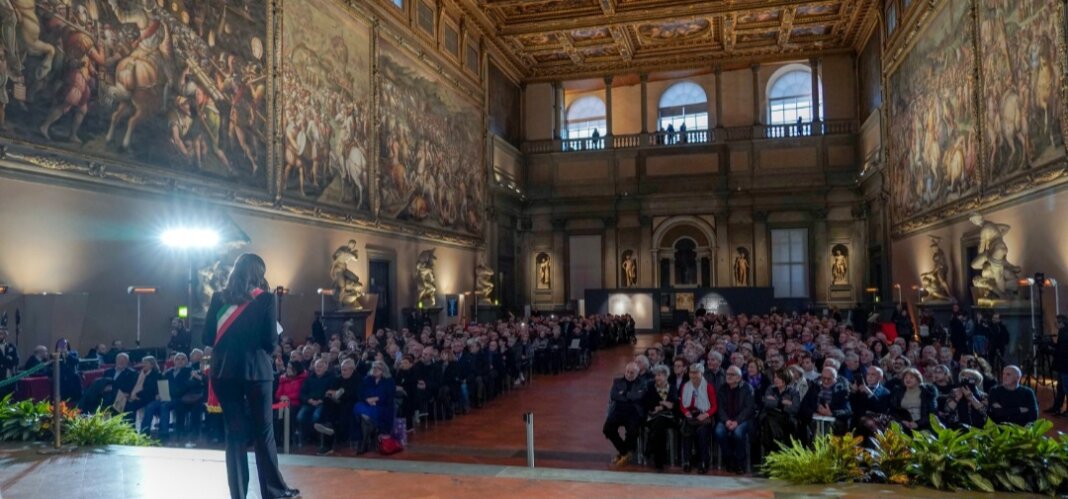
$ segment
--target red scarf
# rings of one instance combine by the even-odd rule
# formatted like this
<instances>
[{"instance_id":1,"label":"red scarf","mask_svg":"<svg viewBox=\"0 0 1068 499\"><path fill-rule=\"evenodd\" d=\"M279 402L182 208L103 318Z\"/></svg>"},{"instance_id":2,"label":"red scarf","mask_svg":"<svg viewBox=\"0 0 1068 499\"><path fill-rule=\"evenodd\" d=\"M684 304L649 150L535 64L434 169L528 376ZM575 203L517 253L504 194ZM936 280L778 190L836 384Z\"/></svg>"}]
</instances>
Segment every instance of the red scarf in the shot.
<instances>
[{"instance_id":1,"label":"red scarf","mask_svg":"<svg viewBox=\"0 0 1068 499\"><path fill-rule=\"evenodd\" d=\"M256 287L251 293L252 300L238 305L230 305L225 307L221 307L217 314L216 321L217 327L213 350L225 334L236 320L245 310L249 304L265 291ZM209 375L208 382L207 412L212 413L221 413L222 411L218 398L213 388L213 383Z\"/></svg>"}]
</instances>

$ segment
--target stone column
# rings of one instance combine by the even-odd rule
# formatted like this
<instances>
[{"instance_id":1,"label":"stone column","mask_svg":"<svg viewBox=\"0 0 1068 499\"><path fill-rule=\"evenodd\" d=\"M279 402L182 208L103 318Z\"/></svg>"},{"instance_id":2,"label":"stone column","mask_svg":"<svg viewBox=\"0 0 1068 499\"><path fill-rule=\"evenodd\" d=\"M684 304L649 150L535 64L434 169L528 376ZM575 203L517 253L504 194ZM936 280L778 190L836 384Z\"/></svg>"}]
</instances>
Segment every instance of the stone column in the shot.
<instances>
[{"instance_id":1,"label":"stone column","mask_svg":"<svg viewBox=\"0 0 1068 499\"><path fill-rule=\"evenodd\" d=\"M763 115L761 107L762 93L759 88L759 64L755 64L751 66L752 74L753 111L753 124L756 126L763 124Z\"/></svg>"},{"instance_id":2,"label":"stone column","mask_svg":"<svg viewBox=\"0 0 1068 499\"><path fill-rule=\"evenodd\" d=\"M730 246L728 230L729 222L729 211L720 211L715 213L716 246L715 253L716 264L714 265L715 275L712 276L712 285L715 286L727 287L732 286L733 252Z\"/></svg>"},{"instance_id":3,"label":"stone column","mask_svg":"<svg viewBox=\"0 0 1068 499\"><path fill-rule=\"evenodd\" d=\"M527 139L526 122L525 118L527 113L526 104L526 97L527 85L525 82L520 84L520 115L519 124L520 128L519 132L521 141L525 142Z\"/></svg>"},{"instance_id":4,"label":"stone column","mask_svg":"<svg viewBox=\"0 0 1068 499\"><path fill-rule=\"evenodd\" d=\"M551 282L552 296L552 303L555 305L564 305L568 302L567 285L567 274L566 270L567 264L565 257L568 242L565 230L567 222L567 219L552 219L553 235L553 241L552 258L553 258Z\"/></svg>"},{"instance_id":5,"label":"stone column","mask_svg":"<svg viewBox=\"0 0 1068 499\"><path fill-rule=\"evenodd\" d=\"M810 58L811 76L812 100L812 119L813 123L821 122L820 107L821 98L819 90L819 75L821 68L821 58L817 57Z\"/></svg>"},{"instance_id":6,"label":"stone column","mask_svg":"<svg viewBox=\"0 0 1068 499\"><path fill-rule=\"evenodd\" d=\"M641 87L641 133L644 135L649 132L648 123L648 90L647 92L648 76L647 72L640 75Z\"/></svg>"},{"instance_id":7,"label":"stone column","mask_svg":"<svg viewBox=\"0 0 1068 499\"><path fill-rule=\"evenodd\" d=\"M768 212L756 211L753 214L753 223L754 239L753 254L751 260L753 267L751 271L753 286L771 286L769 235L767 224Z\"/></svg>"},{"instance_id":8,"label":"stone column","mask_svg":"<svg viewBox=\"0 0 1068 499\"><path fill-rule=\"evenodd\" d=\"M715 116L714 114L715 122L715 128L723 128L723 104L721 66L717 65L714 67L715 81Z\"/></svg>"},{"instance_id":9,"label":"stone column","mask_svg":"<svg viewBox=\"0 0 1068 499\"><path fill-rule=\"evenodd\" d=\"M810 248L813 253L810 262L810 267L815 273L814 278L810 280L816 289L811 290L810 295L817 303L827 303L830 299L830 265L831 261L827 219L827 210L821 208L811 211L813 231L812 241Z\"/></svg>"},{"instance_id":10,"label":"stone column","mask_svg":"<svg viewBox=\"0 0 1068 499\"><path fill-rule=\"evenodd\" d=\"M603 274L603 286L606 288L615 288L622 287L622 283L619 277L621 273L618 260L618 253L616 219L612 217L607 217L603 219L604 229L604 237Z\"/></svg>"},{"instance_id":11,"label":"stone column","mask_svg":"<svg viewBox=\"0 0 1068 499\"><path fill-rule=\"evenodd\" d=\"M657 277L659 265L657 250L653 247L652 234L652 218L642 214L639 218L640 222L641 239L640 248L636 256L639 260L639 287L658 287L659 283Z\"/></svg>"},{"instance_id":12,"label":"stone column","mask_svg":"<svg viewBox=\"0 0 1068 499\"><path fill-rule=\"evenodd\" d=\"M611 138L613 135L613 112L612 87L613 77L611 76L604 77L605 87L606 122L605 147L611 147Z\"/></svg>"},{"instance_id":13,"label":"stone column","mask_svg":"<svg viewBox=\"0 0 1068 499\"><path fill-rule=\"evenodd\" d=\"M558 140L564 138L563 127L563 101L564 103L562 84L559 82L552 82L553 102L553 136L554 140Z\"/></svg>"}]
</instances>

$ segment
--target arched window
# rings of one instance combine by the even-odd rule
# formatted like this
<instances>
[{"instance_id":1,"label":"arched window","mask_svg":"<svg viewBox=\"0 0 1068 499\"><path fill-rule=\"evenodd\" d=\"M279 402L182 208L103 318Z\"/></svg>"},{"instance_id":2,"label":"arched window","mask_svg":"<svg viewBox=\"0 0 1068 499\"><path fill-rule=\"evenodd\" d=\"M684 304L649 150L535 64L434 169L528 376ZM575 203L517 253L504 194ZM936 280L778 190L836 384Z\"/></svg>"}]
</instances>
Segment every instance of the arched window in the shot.
<instances>
[{"instance_id":1,"label":"arched window","mask_svg":"<svg viewBox=\"0 0 1068 499\"><path fill-rule=\"evenodd\" d=\"M590 138L596 129L601 137L606 136L606 108L602 99L595 96L584 96L571 103L566 114L566 130L568 139Z\"/></svg>"},{"instance_id":2,"label":"arched window","mask_svg":"<svg viewBox=\"0 0 1068 499\"><path fill-rule=\"evenodd\" d=\"M692 239L686 238L681 238L674 244L675 270L675 285L694 285L698 284L697 265L696 244Z\"/></svg>"},{"instance_id":3,"label":"arched window","mask_svg":"<svg viewBox=\"0 0 1068 499\"><path fill-rule=\"evenodd\" d=\"M768 124L772 125L791 124L797 124L799 117L801 122L811 122L813 118L812 108L811 67L799 64L792 64L779 69L769 82L767 94L768 108ZM819 113L822 115L822 99Z\"/></svg>"},{"instance_id":4,"label":"arched window","mask_svg":"<svg viewBox=\"0 0 1068 499\"><path fill-rule=\"evenodd\" d=\"M666 130L669 124L677 131L685 124L686 130L707 130L709 126L708 102L706 93L700 85L687 81L672 84L660 97L658 127L662 130Z\"/></svg>"}]
</instances>

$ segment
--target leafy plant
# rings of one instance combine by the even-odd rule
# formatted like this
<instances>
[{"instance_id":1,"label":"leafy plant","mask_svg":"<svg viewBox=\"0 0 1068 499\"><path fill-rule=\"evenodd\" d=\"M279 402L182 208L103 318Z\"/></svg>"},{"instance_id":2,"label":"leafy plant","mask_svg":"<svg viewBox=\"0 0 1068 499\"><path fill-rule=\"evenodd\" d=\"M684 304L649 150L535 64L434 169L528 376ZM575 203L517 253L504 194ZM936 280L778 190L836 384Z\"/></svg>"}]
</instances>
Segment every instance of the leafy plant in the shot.
<instances>
[{"instance_id":1,"label":"leafy plant","mask_svg":"<svg viewBox=\"0 0 1068 499\"><path fill-rule=\"evenodd\" d=\"M909 474L916 483L925 484L937 489L952 490L966 490L974 488L981 490L993 491L992 485L979 472L977 457L978 452L968 434L944 427L932 414L930 431L915 432L910 435L902 433L903 438L909 443L913 457L908 470Z\"/></svg>"},{"instance_id":2,"label":"leafy plant","mask_svg":"<svg viewBox=\"0 0 1068 499\"><path fill-rule=\"evenodd\" d=\"M769 477L788 481L797 484L826 484L858 480L863 474L860 466L862 454L860 445L862 438L848 434L842 437L824 435L816 438L810 446L806 446L794 439L780 450L769 454L764 465L764 470Z\"/></svg>"},{"instance_id":3,"label":"leafy plant","mask_svg":"<svg viewBox=\"0 0 1068 499\"><path fill-rule=\"evenodd\" d=\"M873 448L868 454L865 464L872 474L881 476L884 482L903 485L909 483L908 469L913 456L909 442L904 437L904 432L898 423L893 422L887 430L878 433L872 438Z\"/></svg>"},{"instance_id":4,"label":"leafy plant","mask_svg":"<svg viewBox=\"0 0 1068 499\"><path fill-rule=\"evenodd\" d=\"M1046 420L1040 420L1026 427L1014 425L1000 425L989 422L981 430L973 429L978 446L982 451L979 455L979 465L983 475L997 488L1008 491L1021 491L1053 494L1068 478L1068 467L1065 462L1066 456L1063 447L1058 441L1045 436L1054 425Z\"/></svg>"},{"instance_id":5,"label":"leafy plant","mask_svg":"<svg viewBox=\"0 0 1068 499\"><path fill-rule=\"evenodd\" d=\"M51 403L47 401L36 402L31 400L26 400L15 402L11 401L11 395L7 395L0 402L0 441L32 441L46 438L50 432L50 426L52 415Z\"/></svg>"},{"instance_id":6,"label":"leafy plant","mask_svg":"<svg viewBox=\"0 0 1068 499\"><path fill-rule=\"evenodd\" d=\"M148 446L157 444L154 440L138 432L131 423L126 420L123 415L113 415L104 410L94 414L79 416L69 420L64 435L64 441L80 446L115 445Z\"/></svg>"}]
</instances>

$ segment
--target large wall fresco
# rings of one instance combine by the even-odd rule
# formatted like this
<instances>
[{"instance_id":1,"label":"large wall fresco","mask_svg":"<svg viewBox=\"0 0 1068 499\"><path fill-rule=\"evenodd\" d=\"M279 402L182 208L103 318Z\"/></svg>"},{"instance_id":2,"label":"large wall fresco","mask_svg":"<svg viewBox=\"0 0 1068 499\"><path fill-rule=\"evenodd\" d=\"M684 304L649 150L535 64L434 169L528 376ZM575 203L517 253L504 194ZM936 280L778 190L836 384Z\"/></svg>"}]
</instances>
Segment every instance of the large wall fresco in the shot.
<instances>
[{"instance_id":1,"label":"large wall fresco","mask_svg":"<svg viewBox=\"0 0 1068 499\"><path fill-rule=\"evenodd\" d=\"M995 186L1023 171L1063 160L1065 155L1063 135L1060 126L1062 107L1059 85L1061 70L1058 53L1058 22L1052 21L1060 15L1054 2L1008 0L979 0L979 45L983 54L983 71L982 99L984 122L985 185Z\"/></svg>"},{"instance_id":2,"label":"large wall fresco","mask_svg":"<svg viewBox=\"0 0 1068 499\"><path fill-rule=\"evenodd\" d=\"M890 78L890 92L889 161L891 169L891 202L895 219L899 221L961 199L978 191L978 137L977 114L975 108L973 71L976 63L971 29L970 2L962 0L947 0L915 45Z\"/></svg>"},{"instance_id":3,"label":"large wall fresco","mask_svg":"<svg viewBox=\"0 0 1068 499\"><path fill-rule=\"evenodd\" d=\"M0 104L5 112L0 115L2 137L42 145L79 158L86 156L162 168L183 174L203 175L259 188L267 185L267 64L269 45L266 28L267 8L263 0L14 0L3 3L16 14L5 18L14 24L0 33Z\"/></svg>"},{"instance_id":4,"label":"large wall fresco","mask_svg":"<svg viewBox=\"0 0 1068 499\"><path fill-rule=\"evenodd\" d=\"M364 209L371 207L368 177L372 150L371 91L370 71L371 41L370 26L347 12L333 0L305 0L284 12L283 19L281 81L280 91L282 124L279 128L284 144L280 171L280 188L285 196Z\"/></svg>"},{"instance_id":5,"label":"large wall fresco","mask_svg":"<svg viewBox=\"0 0 1068 499\"><path fill-rule=\"evenodd\" d=\"M489 101L487 107L489 118L489 131L493 132L513 145L519 147L521 140L520 120L521 112L520 105L522 94L520 87L511 81L494 63L490 63L488 79L489 87Z\"/></svg>"},{"instance_id":6,"label":"large wall fresco","mask_svg":"<svg viewBox=\"0 0 1068 499\"><path fill-rule=\"evenodd\" d=\"M421 223L430 226L479 235L482 226L486 176L483 160L482 121L479 107L403 51L384 41L379 44L379 69L381 76L379 91L379 192L381 216Z\"/></svg>"},{"instance_id":7,"label":"large wall fresco","mask_svg":"<svg viewBox=\"0 0 1068 499\"><path fill-rule=\"evenodd\" d=\"M877 29L870 38L859 57L858 65L859 67L858 74L860 81L860 90L861 120L865 119L883 104L883 93L881 75L882 60L881 55L881 33Z\"/></svg>"}]
</instances>

